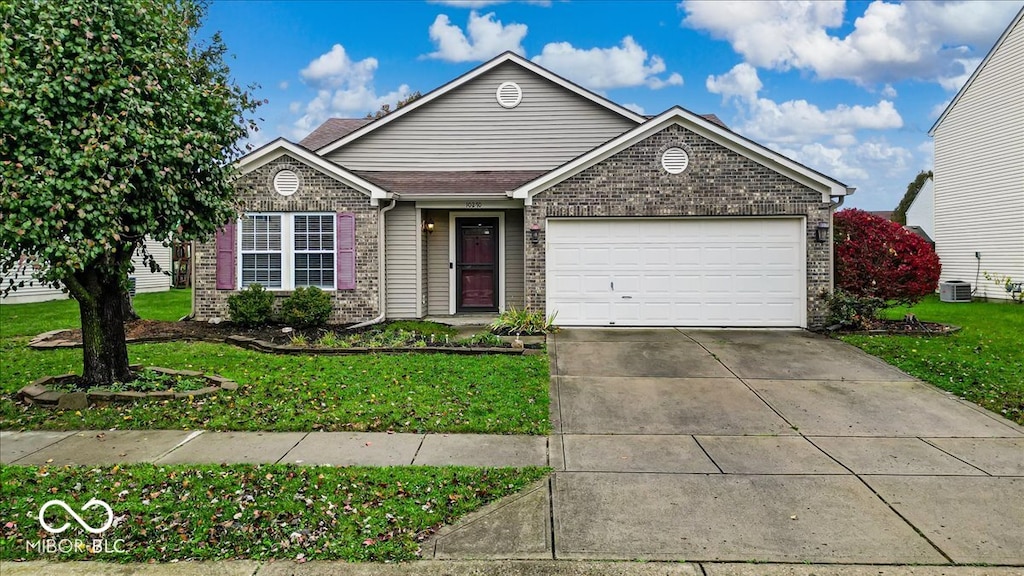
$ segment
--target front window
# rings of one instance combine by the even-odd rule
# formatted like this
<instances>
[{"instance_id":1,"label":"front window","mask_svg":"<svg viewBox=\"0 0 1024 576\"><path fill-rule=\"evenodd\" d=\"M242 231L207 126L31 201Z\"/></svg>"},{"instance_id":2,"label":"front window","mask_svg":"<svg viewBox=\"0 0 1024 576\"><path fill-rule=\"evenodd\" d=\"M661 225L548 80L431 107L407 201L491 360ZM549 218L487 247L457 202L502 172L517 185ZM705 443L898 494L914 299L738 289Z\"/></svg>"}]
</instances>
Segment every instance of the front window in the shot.
<instances>
[{"instance_id":1,"label":"front window","mask_svg":"<svg viewBox=\"0 0 1024 576\"><path fill-rule=\"evenodd\" d=\"M317 286L323 289L334 289L336 284L336 247L335 214L247 214L242 219L240 230L240 274L242 288L257 282L269 289L291 290L297 287Z\"/></svg>"}]
</instances>

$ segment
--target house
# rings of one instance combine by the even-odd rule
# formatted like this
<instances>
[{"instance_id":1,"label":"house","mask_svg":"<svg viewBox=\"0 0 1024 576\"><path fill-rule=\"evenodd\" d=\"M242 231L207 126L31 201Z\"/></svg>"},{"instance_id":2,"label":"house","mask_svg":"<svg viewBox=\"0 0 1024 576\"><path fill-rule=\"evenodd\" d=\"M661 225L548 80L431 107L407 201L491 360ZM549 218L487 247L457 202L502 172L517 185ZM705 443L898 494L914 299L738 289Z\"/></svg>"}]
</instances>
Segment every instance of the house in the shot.
<instances>
[{"instance_id":1,"label":"house","mask_svg":"<svg viewBox=\"0 0 1024 576\"><path fill-rule=\"evenodd\" d=\"M161 268L161 272L151 272L148 266L143 266L143 256L137 252L132 259L136 270L130 276L136 280L136 292L157 292L170 290L171 284L171 248L158 241L147 238L145 243L147 252L153 256ZM68 294L60 289L42 284L35 280L31 268L27 266L18 272L16 280L12 274L0 277L0 286L6 286L11 278L16 282L24 281L25 285L0 298L0 304L12 304L38 302L68 298Z\"/></svg>"},{"instance_id":2,"label":"house","mask_svg":"<svg viewBox=\"0 0 1024 576\"><path fill-rule=\"evenodd\" d=\"M906 227L928 241L933 243L934 233L934 185L933 178L928 178L921 187L906 211Z\"/></svg>"},{"instance_id":3,"label":"house","mask_svg":"<svg viewBox=\"0 0 1024 576\"><path fill-rule=\"evenodd\" d=\"M832 287L831 215L835 203L854 189L730 131L718 121L675 107L653 117L640 115L508 52L374 122L333 119L298 144L280 138L238 160L237 189L245 214L225 226L213 241L196 246L195 318L228 317L227 298L251 283L261 283L283 298L296 286L315 285L330 291L335 302L333 321L346 323L498 312L510 306L546 311L564 326L676 326L818 327L825 321L822 295Z\"/></svg>"},{"instance_id":4,"label":"house","mask_svg":"<svg viewBox=\"0 0 1024 576\"><path fill-rule=\"evenodd\" d=\"M940 281L958 280L972 282L980 297L1006 299L1010 297L1003 287L984 278L984 272L1001 277L1008 276L1018 282L1024 280L1024 97L1024 13L1022 9L929 131L935 146L934 184L934 242L943 267Z\"/></svg>"}]
</instances>

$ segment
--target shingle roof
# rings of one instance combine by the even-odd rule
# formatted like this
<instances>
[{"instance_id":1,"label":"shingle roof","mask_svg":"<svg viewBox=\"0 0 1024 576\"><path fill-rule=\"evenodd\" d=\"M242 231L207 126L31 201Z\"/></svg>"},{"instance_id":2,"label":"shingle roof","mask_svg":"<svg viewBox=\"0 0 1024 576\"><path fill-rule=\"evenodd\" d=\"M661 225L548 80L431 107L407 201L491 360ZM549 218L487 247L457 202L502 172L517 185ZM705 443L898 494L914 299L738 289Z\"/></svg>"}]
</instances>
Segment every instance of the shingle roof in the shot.
<instances>
[{"instance_id":1,"label":"shingle roof","mask_svg":"<svg viewBox=\"0 0 1024 576\"><path fill-rule=\"evenodd\" d=\"M521 170L517 171L352 171L356 175L405 198L420 196L468 195L489 195L505 198L505 193L545 173L545 170L533 171Z\"/></svg>"},{"instance_id":2,"label":"shingle roof","mask_svg":"<svg viewBox=\"0 0 1024 576\"><path fill-rule=\"evenodd\" d=\"M364 118L330 118L299 142L300 145L310 150L315 151L331 143L363 126L373 120Z\"/></svg>"}]
</instances>

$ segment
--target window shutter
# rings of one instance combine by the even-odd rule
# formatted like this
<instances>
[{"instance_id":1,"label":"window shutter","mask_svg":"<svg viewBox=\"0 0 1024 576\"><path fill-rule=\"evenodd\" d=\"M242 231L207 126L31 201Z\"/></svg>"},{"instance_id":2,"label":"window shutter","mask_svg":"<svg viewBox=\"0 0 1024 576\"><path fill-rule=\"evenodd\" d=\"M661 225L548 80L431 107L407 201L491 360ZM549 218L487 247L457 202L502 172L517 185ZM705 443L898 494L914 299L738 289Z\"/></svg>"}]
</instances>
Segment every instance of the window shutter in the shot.
<instances>
[{"instance_id":1,"label":"window shutter","mask_svg":"<svg viewBox=\"0 0 1024 576\"><path fill-rule=\"evenodd\" d=\"M236 290L236 221L231 221L216 232L216 290Z\"/></svg>"},{"instance_id":2,"label":"window shutter","mask_svg":"<svg viewBox=\"0 0 1024 576\"><path fill-rule=\"evenodd\" d=\"M337 289L342 290L354 290L356 286L356 228L355 215L350 212L337 212Z\"/></svg>"}]
</instances>

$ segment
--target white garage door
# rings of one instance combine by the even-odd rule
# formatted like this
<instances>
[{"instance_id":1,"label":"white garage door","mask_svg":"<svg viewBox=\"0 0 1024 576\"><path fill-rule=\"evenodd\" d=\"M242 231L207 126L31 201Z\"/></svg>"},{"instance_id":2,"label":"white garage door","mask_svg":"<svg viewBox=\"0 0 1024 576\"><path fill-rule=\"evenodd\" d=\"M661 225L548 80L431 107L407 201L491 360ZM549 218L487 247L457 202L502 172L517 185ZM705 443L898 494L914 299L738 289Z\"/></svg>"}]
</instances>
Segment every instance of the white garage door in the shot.
<instances>
[{"instance_id":1,"label":"white garage door","mask_svg":"<svg viewBox=\"0 0 1024 576\"><path fill-rule=\"evenodd\" d=\"M546 286L548 313L557 313L556 323L562 325L783 327L806 326L804 227L802 219L646 219L554 219L547 222Z\"/></svg>"}]
</instances>

